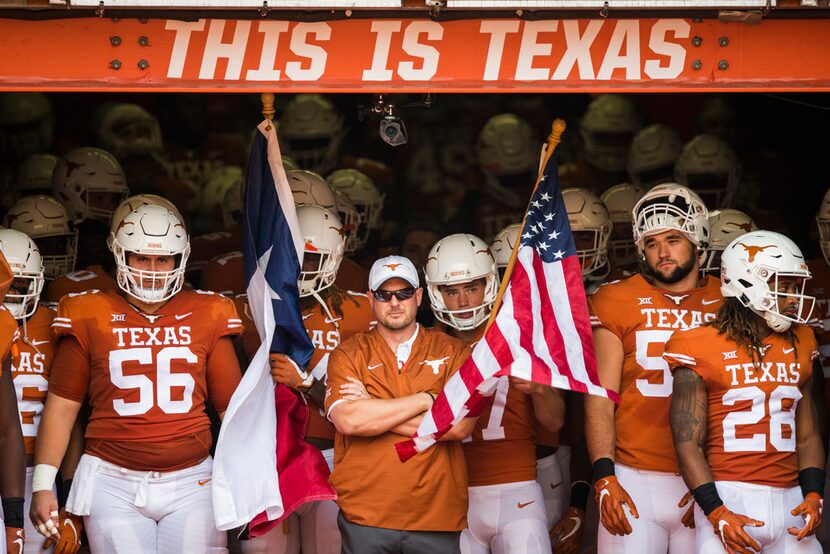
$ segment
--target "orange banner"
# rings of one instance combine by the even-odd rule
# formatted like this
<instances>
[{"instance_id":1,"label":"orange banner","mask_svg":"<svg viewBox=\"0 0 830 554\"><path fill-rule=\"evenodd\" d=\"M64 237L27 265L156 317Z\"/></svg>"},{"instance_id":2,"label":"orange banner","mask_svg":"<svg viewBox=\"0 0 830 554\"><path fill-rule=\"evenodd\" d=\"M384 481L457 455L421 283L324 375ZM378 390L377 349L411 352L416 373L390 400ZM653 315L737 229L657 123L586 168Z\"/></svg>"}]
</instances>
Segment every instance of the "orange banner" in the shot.
<instances>
[{"instance_id":1,"label":"orange banner","mask_svg":"<svg viewBox=\"0 0 830 554\"><path fill-rule=\"evenodd\" d=\"M830 90L830 56L821 55L830 36L830 20L766 20L758 25L677 19L510 20L482 19L445 22L407 19L345 20L326 22L200 19L196 21L83 18L45 21L0 20L0 90L55 90L272 91L461 92L658 91L716 90Z\"/></svg>"}]
</instances>

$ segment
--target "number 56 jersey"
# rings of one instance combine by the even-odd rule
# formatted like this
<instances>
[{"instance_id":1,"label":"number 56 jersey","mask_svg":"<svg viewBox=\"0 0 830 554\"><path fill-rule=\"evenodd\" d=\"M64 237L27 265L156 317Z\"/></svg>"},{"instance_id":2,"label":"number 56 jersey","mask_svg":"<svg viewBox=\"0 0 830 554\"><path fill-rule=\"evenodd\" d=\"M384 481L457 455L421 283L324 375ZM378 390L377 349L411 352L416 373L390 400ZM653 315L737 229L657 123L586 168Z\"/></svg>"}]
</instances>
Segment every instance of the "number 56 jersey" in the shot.
<instances>
[{"instance_id":1,"label":"number 56 jersey","mask_svg":"<svg viewBox=\"0 0 830 554\"><path fill-rule=\"evenodd\" d=\"M209 419L204 409L208 397L219 414L224 411L240 378L240 370L230 341L220 341L223 337L240 333L243 328L232 302L221 295L196 291L181 291L152 315L140 312L114 291L91 291L62 298L52 327L58 336L72 336L78 343L59 344L50 382L50 392L79 403L88 397L91 413L86 432L87 452L129 469L167 471L193 465L206 457L210 447Z\"/></svg>"},{"instance_id":2,"label":"number 56 jersey","mask_svg":"<svg viewBox=\"0 0 830 554\"><path fill-rule=\"evenodd\" d=\"M667 344L664 357L672 368L687 367L699 375L705 383L708 396L708 409L706 457L715 479L719 481L736 481L782 488L798 485L798 457L796 449L796 411L803 389L813 372L813 361L818 355L813 331L805 326L794 327L795 340L793 345L781 334L773 333L763 341L764 353L756 353L755 362L746 348L738 348L735 342L718 333L715 327L707 327L675 333Z\"/></svg>"},{"instance_id":3,"label":"number 56 jersey","mask_svg":"<svg viewBox=\"0 0 830 554\"><path fill-rule=\"evenodd\" d=\"M588 299L592 327L606 329L618 337L623 345L624 354L619 393L622 400L615 413L616 437L615 460L621 464L644 470L679 473L669 423L670 397L673 383L669 365L662 357L666 343L676 330L695 328L714 319L722 301L719 281L707 278L698 288L681 293L675 293L656 287L638 274L627 279L603 285Z\"/></svg>"}]
</instances>

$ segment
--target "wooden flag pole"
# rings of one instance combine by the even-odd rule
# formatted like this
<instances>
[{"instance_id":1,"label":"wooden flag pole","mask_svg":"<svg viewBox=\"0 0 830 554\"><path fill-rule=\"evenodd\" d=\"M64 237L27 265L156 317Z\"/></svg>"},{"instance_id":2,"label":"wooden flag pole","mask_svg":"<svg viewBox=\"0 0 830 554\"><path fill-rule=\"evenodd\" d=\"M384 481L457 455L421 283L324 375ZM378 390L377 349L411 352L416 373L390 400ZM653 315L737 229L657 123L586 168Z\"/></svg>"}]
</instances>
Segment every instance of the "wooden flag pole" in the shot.
<instances>
[{"instance_id":1,"label":"wooden flag pole","mask_svg":"<svg viewBox=\"0 0 830 554\"><path fill-rule=\"evenodd\" d=\"M566 129L566 122L562 119L556 118L552 124L552 131L547 140L544 159L541 165L536 184L528 202L528 205L522 220L522 229L524 228L526 217L532 200L541 182L541 178L548 163L556 148L561 143L561 138ZM504 276L501 281L498 293L493 305L485 330L493 323L501 303L515 263L516 261L521 240L521 235L517 240L513 248L510 259L506 268Z\"/></svg>"},{"instance_id":2,"label":"wooden flag pole","mask_svg":"<svg viewBox=\"0 0 830 554\"><path fill-rule=\"evenodd\" d=\"M270 121L271 123L275 114L275 97L274 93L261 93L262 113L265 118L270 122L266 130L270 131L271 127Z\"/></svg>"}]
</instances>

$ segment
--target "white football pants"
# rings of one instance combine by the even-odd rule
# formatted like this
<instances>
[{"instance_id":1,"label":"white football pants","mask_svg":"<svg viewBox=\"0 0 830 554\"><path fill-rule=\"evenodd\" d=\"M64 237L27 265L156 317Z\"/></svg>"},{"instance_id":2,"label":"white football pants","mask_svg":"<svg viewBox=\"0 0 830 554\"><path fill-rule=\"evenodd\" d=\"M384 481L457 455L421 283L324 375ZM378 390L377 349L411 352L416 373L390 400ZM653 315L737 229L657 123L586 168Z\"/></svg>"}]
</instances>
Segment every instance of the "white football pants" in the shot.
<instances>
[{"instance_id":1,"label":"white football pants","mask_svg":"<svg viewBox=\"0 0 830 554\"><path fill-rule=\"evenodd\" d=\"M790 511L804 501L800 487L780 488L754 484L730 481L717 481L716 485L719 495L729 510L764 522L762 527L744 527L744 530L761 544L761 552L765 554L821 554L822 548L815 536L806 537L801 542L787 532L789 527L803 528L804 524L803 516L792 516ZM697 532L695 553L723 553L724 548L720 539L714 533L712 526L699 507L695 508L695 520Z\"/></svg>"},{"instance_id":2,"label":"white football pants","mask_svg":"<svg viewBox=\"0 0 830 554\"><path fill-rule=\"evenodd\" d=\"M688 554L694 550L695 531L684 526L681 521L686 508L679 508L678 504L688 490L681 476L671 473L641 470L615 463L616 478L631 497L639 513L638 520L631 516L626 506L623 509L632 528L632 533L624 536L612 536L600 522L598 529L598 553L647 554Z\"/></svg>"},{"instance_id":3,"label":"white football pants","mask_svg":"<svg viewBox=\"0 0 830 554\"><path fill-rule=\"evenodd\" d=\"M461 531L460 546L462 554L544 554L551 553L544 500L540 486L536 481L521 482L486 486L469 487L468 528Z\"/></svg>"},{"instance_id":4,"label":"white football pants","mask_svg":"<svg viewBox=\"0 0 830 554\"><path fill-rule=\"evenodd\" d=\"M569 502L570 488L562 472L562 461L558 455L559 449L557 453L537 460L536 465L536 480L540 487L543 495L546 512L548 529L552 528L554 524L558 522Z\"/></svg>"}]
</instances>

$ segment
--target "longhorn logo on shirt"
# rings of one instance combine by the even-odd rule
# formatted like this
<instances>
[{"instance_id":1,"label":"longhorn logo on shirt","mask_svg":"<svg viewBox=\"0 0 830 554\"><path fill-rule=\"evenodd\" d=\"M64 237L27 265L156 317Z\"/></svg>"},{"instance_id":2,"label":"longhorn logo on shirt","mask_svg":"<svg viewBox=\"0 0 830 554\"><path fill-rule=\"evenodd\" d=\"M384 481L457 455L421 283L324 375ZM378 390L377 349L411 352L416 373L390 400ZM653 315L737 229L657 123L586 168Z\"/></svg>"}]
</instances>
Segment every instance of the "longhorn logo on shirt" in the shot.
<instances>
[{"instance_id":1,"label":"longhorn logo on shirt","mask_svg":"<svg viewBox=\"0 0 830 554\"><path fill-rule=\"evenodd\" d=\"M682 301L686 298L690 296L691 295L682 295L676 296L664 293L664 296L675 302L675 304L679 306Z\"/></svg>"},{"instance_id":2,"label":"longhorn logo on shirt","mask_svg":"<svg viewBox=\"0 0 830 554\"><path fill-rule=\"evenodd\" d=\"M438 375L440 366L448 360L449 356L443 358L434 360L426 360L422 361L420 365L424 365L424 364L428 365L432 368L434 375Z\"/></svg>"},{"instance_id":3,"label":"longhorn logo on shirt","mask_svg":"<svg viewBox=\"0 0 830 554\"><path fill-rule=\"evenodd\" d=\"M401 266L403 264L397 263L393 263L389 264L384 264L384 267L388 267L392 272L396 271L397 267Z\"/></svg>"},{"instance_id":4,"label":"longhorn logo on shirt","mask_svg":"<svg viewBox=\"0 0 830 554\"><path fill-rule=\"evenodd\" d=\"M775 247L777 245L765 245L763 246L747 245L741 242L736 243L744 248L748 255L748 260L750 263L754 262L755 256L769 248Z\"/></svg>"}]
</instances>

